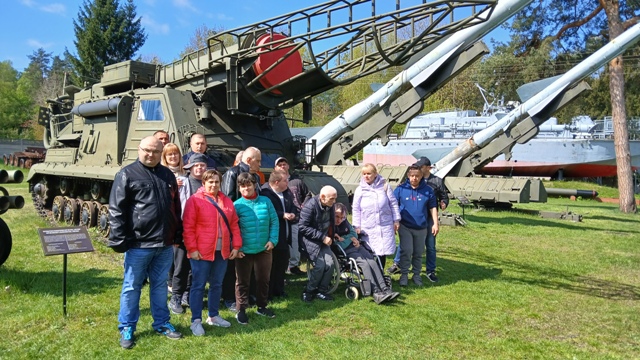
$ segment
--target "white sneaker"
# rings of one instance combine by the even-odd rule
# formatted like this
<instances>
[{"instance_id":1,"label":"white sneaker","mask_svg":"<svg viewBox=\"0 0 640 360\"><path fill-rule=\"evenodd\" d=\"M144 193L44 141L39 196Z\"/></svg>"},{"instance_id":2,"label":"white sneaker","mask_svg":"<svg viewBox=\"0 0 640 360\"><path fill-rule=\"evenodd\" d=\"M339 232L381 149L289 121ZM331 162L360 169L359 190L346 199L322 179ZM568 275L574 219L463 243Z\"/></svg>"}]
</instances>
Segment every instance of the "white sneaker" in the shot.
<instances>
[{"instance_id":1,"label":"white sneaker","mask_svg":"<svg viewBox=\"0 0 640 360\"><path fill-rule=\"evenodd\" d=\"M207 324L211 326L225 327L230 327L230 323L219 316L215 316L213 317L208 317L206 321Z\"/></svg>"}]
</instances>

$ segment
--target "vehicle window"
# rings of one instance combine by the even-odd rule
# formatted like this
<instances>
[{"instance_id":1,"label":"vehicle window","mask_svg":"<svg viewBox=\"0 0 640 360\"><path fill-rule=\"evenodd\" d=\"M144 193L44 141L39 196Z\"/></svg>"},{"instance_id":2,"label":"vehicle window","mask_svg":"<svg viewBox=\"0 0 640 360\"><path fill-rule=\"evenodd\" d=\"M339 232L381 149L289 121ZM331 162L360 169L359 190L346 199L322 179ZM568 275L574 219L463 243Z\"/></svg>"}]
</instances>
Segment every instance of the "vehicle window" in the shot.
<instances>
[{"instance_id":1,"label":"vehicle window","mask_svg":"<svg viewBox=\"0 0 640 360\"><path fill-rule=\"evenodd\" d=\"M161 100L141 100L137 120L140 121L164 121L164 114L162 109Z\"/></svg>"}]
</instances>

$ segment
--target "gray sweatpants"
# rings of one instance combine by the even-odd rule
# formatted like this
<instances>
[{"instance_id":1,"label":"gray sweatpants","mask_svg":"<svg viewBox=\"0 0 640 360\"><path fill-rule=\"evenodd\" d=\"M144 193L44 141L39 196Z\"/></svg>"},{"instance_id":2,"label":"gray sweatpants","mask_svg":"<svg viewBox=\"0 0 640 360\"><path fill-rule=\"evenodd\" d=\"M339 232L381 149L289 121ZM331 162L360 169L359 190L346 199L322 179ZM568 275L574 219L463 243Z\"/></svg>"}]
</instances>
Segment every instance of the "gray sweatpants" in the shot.
<instances>
[{"instance_id":1,"label":"gray sweatpants","mask_svg":"<svg viewBox=\"0 0 640 360\"><path fill-rule=\"evenodd\" d=\"M313 292L317 291L325 294L329 289L333 273L334 266L337 266L334 263L330 247L326 245L322 245L314 265L310 272L309 281L306 288L306 292Z\"/></svg>"},{"instance_id":2,"label":"gray sweatpants","mask_svg":"<svg viewBox=\"0 0 640 360\"><path fill-rule=\"evenodd\" d=\"M400 240L400 263L399 263L401 274L408 274L410 265L412 268L413 275L420 275L422 264L422 255L425 248L425 240L429 229L412 229L400 224L398 232Z\"/></svg>"},{"instance_id":3,"label":"gray sweatpants","mask_svg":"<svg viewBox=\"0 0 640 360\"><path fill-rule=\"evenodd\" d=\"M344 251L349 258L353 258L362 271L364 278L370 280L372 287L372 293L383 292L388 288L384 280L384 277L377 261L363 246L356 247L350 246Z\"/></svg>"}]
</instances>

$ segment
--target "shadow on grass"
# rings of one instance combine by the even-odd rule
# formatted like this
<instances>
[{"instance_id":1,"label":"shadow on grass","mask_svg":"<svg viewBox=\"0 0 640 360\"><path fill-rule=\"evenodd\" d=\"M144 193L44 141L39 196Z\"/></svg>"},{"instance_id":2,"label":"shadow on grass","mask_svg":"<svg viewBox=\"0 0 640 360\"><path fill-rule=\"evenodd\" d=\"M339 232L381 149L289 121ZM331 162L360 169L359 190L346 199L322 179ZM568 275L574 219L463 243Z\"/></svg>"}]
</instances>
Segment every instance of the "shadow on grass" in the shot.
<instances>
[{"instance_id":1,"label":"shadow on grass","mask_svg":"<svg viewBox=\"0 0 640 360\"><path fill-rule=\"evenodd\" d=\"M568 221L555 221L552 219L546 219L538 218L533 216L529 217L525 217L505 216L500 218L479 216L470 214L465 216L465 220L470 223L489 224L493 224L497 223L503 225L511 225L516 224L532 226L542 226L556 229L560 228L570 230L578 230L583 231L587 230L596 231L614 231L619 233L640 234L640 230L635 230L627 228L623 229L618 228L591 227L587 226L583 223L579 223ZM503 213L508 214L508 212Z\"/></svg>"},{"instance_id":2,"label":"shadow on grass","mask_svg":"<svg viewBox=\"0 0 640 360\"><path fill-rule=\"evenodd\" d=\"M502 274L502 269L488 267L466 262L459 261L440 257L444 252L439 251L437 261L437 271L439 279L438 283L433 283L428 280L424 273L426 266L426 258L423 256L422 270L421 277L424 284L422 288L451 285L458 282L476 282L488 279L496 278ZM409 285L405 287L399 287L398 280L400 276L397 274L392 276L392 283L393 291L398 291L405 297L412 294L421 288L414 285L411 274L409 274ZM388 304L390 306L400 305L404 304L402 296L398 301Z\"/></svg>"},{"instance_id":3,"label":"shadow on grass","mask_svg":"<svg viewBox=\"0 0 640 360\"><path fill-rule=\"evenodd\" d=\"M537 286L550 289L558 290L562 290L585 295L613 300L640 300L640 286L613 281L600 279L576 273L563 272L557 270L528 263L502 259L484 254L478 254L473 252L457 249L454 255L493 265L503 270L508 268L512 271L520 274L520 276L509 275L507 276L501 276L500 280Z\"/></svg>"},{"instance_id":4,"label":"shadow on grass","mask_svg":"<svg viewBox=\"0 0 640 360\"><path fill-rule=\"evenodd\" d=\"M437 284L442 285L449 285L460 281L473 282L496 278L502 274L502 270L498 268L482 266L480 265L439 257L437 260L438 273L441 279Z\"/></svg>"},{"instance_id":5,"label":"shadow on grass","mask_svg":"<svg viewBox=\"0 0 640 360\"><path fill-rule=\"evenodd\" d=\"M611 221L618 222L626 224L630 224L628 219L614 217L599 215L589 215L587 219L594 220Z\"/></svg>"},{"instance_id":6,"label":"shadow on grass","mask_svg":"<svg viewBox=\"0 0 640 360\"><path fill-rule=\"evenodd\" d=\"M247 333L262 332L278 328L282 326L288 326L292 322L312 320L319 317L322 312L331 311L350 304L354 301L370 301L371 297L359 300L348 300L345 296L346 285L342 281L335 292L330 295L334 296L334 301L325 301L316 299L311 303L302 302L301 295L307 283L307 276L287 275L285 289L287 297L278 297L269 301L267 306L275 312L276 318L267 318L256 313L257 306L253 305L245 309L249 320L249 325L240 325L235 318L235 313L227 309L221 301L219 305L219 315L231 323L231 328L222 328L204 325L205 333L204 337L224 337ZM185 336L189 337L193 336L189 325L184 324L184 317L190 325L191 313L190 308L180 315L171 314L171 321L175 328ZM142 337L148 337L159 336L145 324L139 323L135 336ZM151 317L151 312L148 306L148 295L143 293L140 303L141 315ZM206 320L208 306L207 288L204 293L202 320Z\"/></svg>"},{"instance_id":7,"label":"shadow on grass","mask_svg":"<svg viewBox=\"0 0 640 360\"><path fill-rule=\"evenodd\" d=\"M0 267L0 274L4 283L16 290L28 293L37 294L47 294L57 296L62 296L63 280L63 272L62 265L58 271L40 271L28 272L30 271L8 269L4 267ZM67 295L88 294L97 294L102 293L115 286L121 285L123 279L114 277L103 277L105 270L95 269L89 269L84 271L67 271Z\"/></svg>"}]
</instances>

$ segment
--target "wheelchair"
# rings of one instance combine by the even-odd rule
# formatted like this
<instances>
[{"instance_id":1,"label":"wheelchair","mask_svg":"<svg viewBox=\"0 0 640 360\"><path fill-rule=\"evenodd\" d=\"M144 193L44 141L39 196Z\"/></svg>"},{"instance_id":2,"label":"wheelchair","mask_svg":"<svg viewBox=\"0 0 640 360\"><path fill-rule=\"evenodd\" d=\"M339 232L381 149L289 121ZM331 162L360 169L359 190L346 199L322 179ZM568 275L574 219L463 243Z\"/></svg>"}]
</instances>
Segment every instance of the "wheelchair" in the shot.
<instances>
[{"instance_id":1,"label":"wheelchair","mask_svg":"<svg viewBox=\"0 0 640 360\"><path fill-rule=\"evenodd\" d=\"M330 284L327 293L330 294L336 291L339 285L341 274L341 268L340 261L336 255L334 245L332 245L330 254L331 254L333 261L335 265L332 272ZM306 258L306 265L307 281L311 280L310 279L311 273L311 269L313 269L314 265L307 255ZM306 248L305 251L306 254Z\"/></svg>"},{"instance_id":2,"label":"wheelchair","mask_svg":"<svg viewBox=\"0 0 640 360\"><path fill-rule=\"evenodd\" d=\"M372 287L370 279L365 279L363 271L358 265L355 259L348 257L344 249L339 246L332 247L337 256L338 262L340 266L340 280L346 284L345 295L348 300L356 300L362 297L372 296ZM360 244L372 255L380 270L383 275L384 281L386 285L389 289L392 289L392 284L391 277L385 274L383 267L378 257L374 255L372 250L368 244L364 241L360 239Z\"/></svg>"},{"instance_id":3,"label":"wheelchair","mask_svg":"<svg viewBox=\"0 0 640 360\"><path fill-rule=\"evenodd\" d=\"M336 266L334 267L328 292L330 294L335 292L339 286L340 282L346 283L345 297L350 300L356 300L360 298L372 295L372 287L369 279L365 279L364 274L358 265L355 259L349 258L344 250L339 246L334 243L331 247L331 255ZM381 270L386 286L392 288L391 276L385 274L380 260L374 255L373 257ZM307 278L309 279L311 270L314 264L307 258ZM361 245L373 255L373 251L366 242L361 241Z\"/></svg>"}]
</instances>

